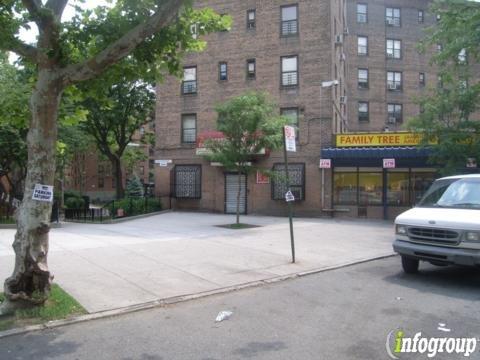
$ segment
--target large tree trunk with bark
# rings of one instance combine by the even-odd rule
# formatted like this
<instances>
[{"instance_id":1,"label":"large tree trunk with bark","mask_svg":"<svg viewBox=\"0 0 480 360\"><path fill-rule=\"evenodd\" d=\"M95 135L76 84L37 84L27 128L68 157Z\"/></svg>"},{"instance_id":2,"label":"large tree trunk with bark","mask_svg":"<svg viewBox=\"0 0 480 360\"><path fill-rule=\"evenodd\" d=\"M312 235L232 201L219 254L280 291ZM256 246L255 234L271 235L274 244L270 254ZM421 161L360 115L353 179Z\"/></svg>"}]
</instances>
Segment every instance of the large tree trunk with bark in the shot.
<instances>
[{"instance_id":1,"label":"large tree trunk with bark","mask_svg":"<svg viewBox=\"0 0 480 360\"><path fill-rule=\"evenodd\" d=\"M32 116L27 140L28 150L28 167L23 201L16 214L17 226L17 231L13 245L15 253L15 265L13 273L4 283L5 300L0 307L0 315L11 313L18 308L41 304L48 298L52 276L48 268L47 257L49 242L50 219L52 203L33 200L32 197L35 184L54 185L55 167L55 156L57 133L57 120L60 101L63 88L61 80L55 75L55 69L39 69L38 79L31 98L31 106Z\"/></svg>"},{"instance_id":2,"label":"large tree trunk with bark","mask_svg":"<svg viewBox=\"0 0 480 360\"><path fill-rule=\"evenodd\" d=\"M123 199L125 196L125 192L123 184L123 176L122 172L121 159L118 157L114 156L111 158L111 162L114 170L115 176L116 192L116 196L117 200Z\"/></svg>"}]
</instances>

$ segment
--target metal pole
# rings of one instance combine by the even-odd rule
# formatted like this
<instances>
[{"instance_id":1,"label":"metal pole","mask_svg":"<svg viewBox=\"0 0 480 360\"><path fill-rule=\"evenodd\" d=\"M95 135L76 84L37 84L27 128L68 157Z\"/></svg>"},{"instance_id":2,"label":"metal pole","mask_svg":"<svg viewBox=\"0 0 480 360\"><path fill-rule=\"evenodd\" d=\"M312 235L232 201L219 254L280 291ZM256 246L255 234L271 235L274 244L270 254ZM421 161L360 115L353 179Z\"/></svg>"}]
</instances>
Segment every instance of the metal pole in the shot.
<instances>
[{"instance_id":1,"label":"metal pole","mask_svg":"<svg viewBox=\"0 0 480 360\"><path fill-rule=\"evenodd\" d=\"M291 242L292 263L295 263L295 248L294 237L293 226L292 211L292 207L291 200L287 202L289 217L290 236ZM283 127L284 150L285 174L286 172L286 185L287 191L290 191L290 184L288 166L288 159L286 145L285 127Z\"/></svg>"}]
</instances>

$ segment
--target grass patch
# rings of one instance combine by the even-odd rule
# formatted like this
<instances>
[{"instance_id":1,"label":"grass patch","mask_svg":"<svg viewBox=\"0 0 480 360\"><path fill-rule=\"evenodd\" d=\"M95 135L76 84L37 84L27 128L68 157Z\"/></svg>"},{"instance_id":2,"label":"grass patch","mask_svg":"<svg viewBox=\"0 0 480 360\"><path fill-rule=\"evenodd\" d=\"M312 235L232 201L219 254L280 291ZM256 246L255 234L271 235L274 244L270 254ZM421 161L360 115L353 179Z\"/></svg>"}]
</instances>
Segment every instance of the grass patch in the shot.
<instances>
[{"instance_id":1,"label":"grass patch","mask_svg":"<svg viewBox=\"0 0 480 360\"><path fill-rule=\"evenodd\" d=\"M259 225L255 225L242 223L236 224L235 222L235 224L217 225L217 227L225 228L230 229L237 230L253 228L260 227Z\"/></svg>"},{"instance_id":2,"label":"grass patch","mask_svg":"<svg viewBox=\"0 0 480 360\"><path fill-rule=\"evenodd\" d=\"M42 323L48 321L69 318L76 315L87 314L86 310L72 297L63 290L57 285L53 283L51 290L50 296L44 305L32 308L17 310L15 314L9 317L4 318L0 318L0 330L5 330L17 327ZM0 292L0 302L4 301L4 296Z\"/></svg>"}]
</instances>

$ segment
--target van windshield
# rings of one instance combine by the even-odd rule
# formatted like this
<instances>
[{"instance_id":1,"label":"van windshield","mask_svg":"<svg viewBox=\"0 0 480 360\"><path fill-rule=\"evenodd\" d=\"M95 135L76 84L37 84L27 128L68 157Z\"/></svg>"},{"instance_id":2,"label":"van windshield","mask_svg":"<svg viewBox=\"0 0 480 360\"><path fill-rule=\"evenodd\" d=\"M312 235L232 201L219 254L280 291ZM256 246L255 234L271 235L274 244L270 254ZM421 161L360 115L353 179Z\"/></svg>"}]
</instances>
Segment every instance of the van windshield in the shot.
<instances>
[{"instance_id":1,"label":"van windshield","mask_svg":"<svg viewBox=\"0 0 480 360\"><path fill-rule=\"evenodd\" d=\"M469 209L473 209L480 210L480 179L476 178L465 178L463 179L451 179L439 180L434 183L422 199L418 206L421 207L437 207Z\"/></svg>"}]
</instances>

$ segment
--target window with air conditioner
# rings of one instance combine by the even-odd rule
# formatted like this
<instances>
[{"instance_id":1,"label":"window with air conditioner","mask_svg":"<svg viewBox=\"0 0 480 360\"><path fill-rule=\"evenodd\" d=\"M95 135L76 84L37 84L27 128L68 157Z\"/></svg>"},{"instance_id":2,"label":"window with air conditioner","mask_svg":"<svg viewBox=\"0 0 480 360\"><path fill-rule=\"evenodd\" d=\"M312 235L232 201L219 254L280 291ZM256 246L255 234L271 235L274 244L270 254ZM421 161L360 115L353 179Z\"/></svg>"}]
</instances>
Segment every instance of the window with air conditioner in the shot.
<instances>
[{"instance_id":1,"label":"window with air conditioner","mask_svg":"<svg viewBox=\"0 0 480 360\"><path fill-rule=\"evenodd\" d=\"M401 25L401 13L399 8L393 8L387 7L386 10L386 25L389 26L400 27Z\"/></svg>"},{"instance_id":2,"label":"window with air conditioner","mask_svg":"<svg viewBox=\"0 0 480 360\"><path fill-rule=\"evenodd\" d=\"M368 69L358 69L358 88L363 89L368 89L369 87L369 76Z\"/></svg>"},{"instance_id":3,"label":"window with air conditioner","mask_svg":"<svg viewBox=\"0 0 480 360\"><path fill-rule=\"evenodd\" d=\"M403 109L402 104L394 104L391 103L387 104L387 123L390 124L398 124L402 123L403 119Z\"/></svg>"},{"instance_id":4,"label":"window with air conditioner","mask_svg":"<svg viewBox=\"0 0 480 360\"><path fill-rule=\"evenodd\" d=\"M401 52L402 44L401 40L387 39L386 42L386 52L387 58L396 59L401 59Z\"/></svg>"},{"instance_id":5,"label":"window with air conditioner","mask_svg":"<svg viewBox=\"0 0 480 360\"><path fill-rule=\"evenodd\" d=\"M186 95L189 94L196 94L197 92L197 70L196 66L192 66L190 67L184 67L183 72L182 90L182 94Z\"/></svg>"},{"instance_id":6,"label":"window with air conditioner","mask_svg":"<svg viewBox=\"0 0 480 360\"><path fill-rule=\"evenodd\" d=\"M368 21L368 16L367 11L368 13L368 8L367 4L359 3L357 5L357 23L367 23Z\"/></svg>"},{"instance_id":7,"label":"window with air conditioner","mask_svg":"<svg viewBox=\"0 0 480 360\"><path fill-rule=\"evenodd\" d=\"M358 121L361 122L368 122L369 120L369 104L368 102L360 101L358 103Z\"/></svg>"},{"instance_id":8,"label":"window with air conditioner","mask_svg":"<svg viewBox=\"0 0 480 360\"><path fill-rule=\"evenodd\" d=\"M194 144L196 141L196 114L184 114L181 119L182 143L187 144Z\"/></svg>"},{"instance_id":9,"label":"window with air conditioner","mask_svg":"<svg viewBox=\"0 0 480 360\"><path fill-rule=\"evenodd\" d=\"M387 74L387 89L390 91L401 91L402 89L402 73L400 72L388 71Z\"/></svg>"}]
</instances>

